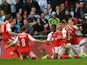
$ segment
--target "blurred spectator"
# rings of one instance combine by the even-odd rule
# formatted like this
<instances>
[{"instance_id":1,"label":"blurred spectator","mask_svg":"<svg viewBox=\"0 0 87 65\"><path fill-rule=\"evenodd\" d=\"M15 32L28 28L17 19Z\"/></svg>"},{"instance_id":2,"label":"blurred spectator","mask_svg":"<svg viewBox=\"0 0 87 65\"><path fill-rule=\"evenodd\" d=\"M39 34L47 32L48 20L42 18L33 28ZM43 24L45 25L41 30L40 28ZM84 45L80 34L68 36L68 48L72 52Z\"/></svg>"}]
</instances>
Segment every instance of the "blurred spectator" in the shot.
<instances>
[{"instance_id":1,"label":"blurred spectator","mask_svg":"<svg viewBox=\"0 0 87 65\"><path fill-rule=\"evenodd\" d=\"M12 23L11 21L11 26L12 32L17 32L17 28L15 27L16 23L16 19L14 18Z\"/></svg>"},{"instance_id":2,"label":"blurred spectator","mask_svg":"<svg viewBox=\"0 0 87 65\"><path fill-rule=\"evenodd\" d=\"M42 35L43 33L44 27L41 23L40 17L39 19L38 17L36 23L33 27L33 31L35 35L36 34Z\"/></svg>"},{"instance_id":3,"label":"blurred spectator","mask_svg":"<svg viewBox=\"0 0 87 65\"><path fill-rule=\"evenodd\" d=\"M52 19L51 17L48 21L50 27L52 24L53 24L57 25L60 21L60 19L58 17L57 19L56 12L52 12Z\"/></svg>"},{"instance_id":4,"label":"blurred spectator","mask_svg":"<svg viewBox=\"0 0 87 65\"><path fill-rule=\"evenodd\" d=\"M56 4L57 5L61 5L59 4L64 3L65 0L48 0L48 3L50 3L52 7L53 11L55 11ZM54 3L55 3L55 4L54 5Z\"/></svg>"},{"instance_id":5,"label":"blurred spectator","mask_svg":"<svg viewBox=\"0 0 87 65\"><path fill-rule=\"evenodd\" d=\"M16 14L18 11L21 15L23 12L23 7L24 9L23 3L20 2L20 0L16 0L16 6L15 4L16 10Z\"/></svg>"},{"instance_id":6,"label":"blurred spectator","mask_svg":"<svg viewBox=\"0 0 87 65\"><path fill-rule=\"evenodd\" d=\"M58 4L55 8L56 13L57 17L57 18L62 19L60 18L61 16L61 12L60 14L61 10L59 5Z\"/></svg>"},{"instance_id":7,"label":"blurred spectator","mask_svg":"<svg viewBox=\"0 0 87 65\"><path fill-rule=\"evenodd\" d=\"M73 18L72 17L70 14L70 12L68 8L67 10L66 8L65 13L62 18L63 20L64 18L67 22L69 18Z\"/></svg>"},{"instance_id":8,"label":"blurred spectator","mask_svg":"<svg viewBox=\"0 0 87 65\"><path fill-rule=\"evenodd\" d=\"M26 0L26 3L24 5L24 10L27 11L28 15L29 15L32 7L35 7L40 14L40 7L38 3L36 2L38 1L30 0Z\"/></svg>"},{"instance_id":9,"label":"blurred spectator","mask_svg":"<svg viewBox=\"0 0 87 65\"><path fill-rule=\"evenodd\" d=\"M60 6L60 10L63 11L65 10L65 6L64 3L61 3Z\"/></svg>"},{"instance_id":10,"label":"blurred spectator","mask_svg":"<svg viewBox=\"0 0 87 65\"><path fill-rule=\"evenodd\" d=\"M38 2L42 13L43 11L44 13L45 8L46 10L48 5L47 0L39 0L39 2Z\"/></svg>"},{"instance_id":11,"label":"blurred spectator","mask_svg":"<svg viewBox=\"0 0 87 65\"><path fill-rule=\"evenodd\" d=\"M0 10L4 10L5 14L10 14L11 12L10 4L8 4L6 0L2 0L2 4L0 6Z\"/></svg>"},{"instance_id":12,"label":"blurred spectator","mask_svg":"<svg viewBox=\"0 0 87 65\"><path fill-rule=\"evenodd\" d=\"M87 11L87 7L86 9L85 6L84 2L80 2L79 4L79 8L77 12L77 16L79 20L79 23L82 23L84 16L84 15Z\"/></svg>"},{"instance_id":13,"label":"blurred spectator","mask_svg":"<svg viewBox=\"0 0 87 65\"><path fill-rule=\"evenodd\" d=\"M87 4L87 0L83 0L85 4Z\"/></svg>"},{"instance_id":14,"label":"blurred spectator","mask_svg":"<svg viewBox=\"0 0 87 65\"><path fill-rule=\"evenodd\" d=\"M45 17L44 13L41 13L41 23L44 27L44 34L47 34L49 29L48 21L49 20L45 19Z\"/></svg>"},{"instance_id":15,"label":"blurred spectator","mask_svg":"<svg viewBox=\"0 0 87 65\"><path fill-rule=\"evenodd\" d=\"M35 16L36 18L40 18L40 17L39 13L35 7L33 7L32 6L31 11L35 12Z\"/></svg>"},{"instance_id":16,"label":"blurred spectator","mask_svg":"<svg viewBox=\"0 0 87 65\"><path fill-rule=\"evenodd\" d=\"M48 27L48 21L49 20L45 19L45 14L43 13L41 13L41 23L44 27Z\"/></svg>"},{"instance_id":17,"label":"blurred spectator","mask_svg":"<svg viewBox=\"0 0 87 65\"><path fill-rule=\"evenodd\" d=\"M2 4L2 0L0 0L0 4Z\"/></svg>"},{"instance_id":18,"label":"blurred spectator","mask_svg":"<svg viewBox=\"0 0 87 65\"><path fill-rule=\"evenodd\" d=\"M48 20L50 17L49 13L48 15L48 10L46 9L44 10L45 18L46 19Z\"/></svg>"},{"instance_id":19,"label":"blurred spectator","mask_svg":"<svg viewBox=\"0 0 87 65\"><path fill-rule=\"evenodd\" d=\"M69 8L69 7L74 6L76 2L79 2L79 0L65 0L65 6Z\"/></svg>"},{"instance_id":20,"label":"blurred spectator","mask_svg":"<svg viewBox=\"0 0 87 65\"><path fill-rule=\"evenodd\" d=\"M31 11L29 16L28 17L29 24L33 26L33 25L37 24L36 23L37 18L35 16L35 12L33 11Z\"/></svg>"},{"instance_id":21,"label":"blurred spectator","mask_svg":"<svg viewBox=\"0 0 87 65\"><path fill-rule=\"evenodd\" d=\"M16 7L15 9L16 0L7 0L7 3L9 3L11 8L11 13L13 16L14 18L16 14Z\"/></svg>"},{"instance_id":22,"label":"blurred spectator","mask_svg":"<svg viewBox=\"0 0 87 65\"><path fill-rule=\"evenodd\" d=\"M71 6L70 9L70 15L73 17L75 17L75 11L73 6Z\"/></svg>"},{"instance_id":23,"label":"blurred spectator","mask_svg":"<svg viewBox=\"0 0 87 65\"><path fill-rule=\"evenodd\" d=\"M52 9L51 4L48 4L47 11L48 9L48 13L51 17Z\"/></svg>"},{"instance_id":24,"label":"blurred spectator","mask_svg":"<svg viewBox=\"0 0 87 65\"><path fill-rule=\"evenodd\" d=\"M16 16L16 24L17 32L20 32L20 27L23 26L23 21L22 17L20 13L17 13Z\"/></svg>"},{"instance_id":25,"label":"blurred spectator","mask_svg":"<svg viewBox=\"0 0 87 65\"><path fill-rule=\"evenodd\" d=\"M77 12L79 8L79 3L77 1L75 4L75 17L79 18L78 17L78 16Z\"/></svg>"},{"instance_id":26,"label":"blurred spectator","mask_svg":"<svg viewBox=\"0 0 87 65\"><path fill-rule=\"evenodd\" d=\"M62 18L64 15L65 11L65 7L64 3L61 3L60 6L60 14L59 17L61 21L62 19Z\"/></svg>"},{"instance_id":27,"label":"blurred spectator","mask_svg":"<svg viewBox=\"0 0 87 65\"><path fill-rule=\"evenodd\" d=\"M0 23L4 23L5 19L5 13L2 9L0 12Z\"/></svg>"},{"instance_id":28,"label":"blurred spectator","mask_svg":"<svg viewBox=\"0 0 87 65\"><path fill-rule=\"evenodd\" d=\"M28 24L30 23L26 20L24 20L23 23L25 25L22 25L27 27L27 33L32 34L32 26Z\"/></svg>"},{"instance_id":29,"label":"blurred spectator","mask_svg":"<svg viewBox=\"0 0 87 65\"><path fill-rule=\"evenodd\" d=\"M16 0L7 0L7 3L12 4L16 4Z\"/></svg>"}]
</instances>

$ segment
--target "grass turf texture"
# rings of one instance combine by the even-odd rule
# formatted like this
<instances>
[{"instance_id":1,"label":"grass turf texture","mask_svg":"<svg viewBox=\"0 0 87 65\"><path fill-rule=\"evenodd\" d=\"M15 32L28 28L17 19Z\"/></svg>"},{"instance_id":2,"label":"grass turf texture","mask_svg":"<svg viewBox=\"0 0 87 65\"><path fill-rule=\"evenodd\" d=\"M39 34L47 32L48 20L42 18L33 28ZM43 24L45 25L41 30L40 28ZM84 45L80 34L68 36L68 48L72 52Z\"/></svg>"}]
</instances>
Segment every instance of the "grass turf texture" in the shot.
<instances>
[{"instance_id":1,"label":"grass turf texture","mask_svg":"<svg viewBox=\"0 0 87 65\"><path fill-rule=\"evenodd\" d=\"M87 65L87 59L67 59L53 60L39 60L41 59L35 60L20 60L6 59L0 59L0 65Z\"/></svg>"}]
</instances>

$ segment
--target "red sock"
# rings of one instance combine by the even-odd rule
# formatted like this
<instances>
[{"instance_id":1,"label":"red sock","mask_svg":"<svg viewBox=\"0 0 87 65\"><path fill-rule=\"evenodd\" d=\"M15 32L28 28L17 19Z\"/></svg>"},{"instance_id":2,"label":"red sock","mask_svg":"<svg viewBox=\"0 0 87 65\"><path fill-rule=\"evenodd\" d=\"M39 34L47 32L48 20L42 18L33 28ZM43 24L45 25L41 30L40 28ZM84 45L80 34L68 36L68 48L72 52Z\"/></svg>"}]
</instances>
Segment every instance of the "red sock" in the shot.
<instances>
[{"instance_id":1,"label":"red sock","mask_svg":"<svg viewBox=\"0 0 87 65\"><path fill-rule=\"evenodd\" d=\"M52 59L51 56L47 56L47 59Z\"/></svg>"},{"instance_id":2,"label":"red sock","mask_svg":"<svg viewBox=\"0 0 87 65\"><path fill-rule=\"evenodd\" d=\"M69 56L67 55L63 55L61 56L60 57L60 58L65 59L69 58Z\"/></svg>"},{"instance_id":3,"label":"red sock","mask_svg":"<svg viewBox=\"0 0 87 65\"><path fill-rule=\"evenodd\" d=\"M74 57L75 59L80 58L78 55L74 55Z\"/></svg>"},{"instance_id":4,"label":"red sock","mask_svg":"<svg viewBox=\"0 0 87 65\"><path fill-rule=\"evenodd\" d=\"M38 57L34 56L33 55L32 60L36 60L37 58Z\"/></svg>"}]
</instances>

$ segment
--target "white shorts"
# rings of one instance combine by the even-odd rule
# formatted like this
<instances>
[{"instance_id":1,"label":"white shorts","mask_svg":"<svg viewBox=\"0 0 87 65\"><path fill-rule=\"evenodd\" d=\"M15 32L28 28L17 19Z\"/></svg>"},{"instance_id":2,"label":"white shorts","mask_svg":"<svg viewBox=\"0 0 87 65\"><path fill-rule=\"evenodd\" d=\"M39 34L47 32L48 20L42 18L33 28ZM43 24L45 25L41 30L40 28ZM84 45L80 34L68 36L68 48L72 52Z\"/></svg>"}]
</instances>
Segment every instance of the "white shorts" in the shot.
<instances>
[{"instance_id":1,"label":"white shorts","mask_svg":"<svg viewBox=\"0 0 87 65\"><path fill-rule=\"evenodd\" d=\"M58 53L59 53L60 47L53 47L52 50L53 54Z\"/></svg>"},{"instance_id":2,"label":"white shorts","mask_svg":"<svg viewBox=\"0 0 87 65\"><path fill-rule=\"evenodd\" d=\"M38 58L37 57L31 50L29 54L30 58L34 57Z\"/></svg>"},{"instance_id":3,"label":"white shorts","mask_svg":"<svg viewBox=\"0 0 87 65\"><path fill-rule=\"evenodd\" d=\"M59 52L59 55L70 54L68 53L73 53L72 49L72 45L71 44L67 44L63 46L62 46ZM66 54L66 52L67 52L67 53Z\"/></svg>"},{"instance_id":4,"label":"white shorts","mask_svg":"<svg viewBox=\"0 0 87 65\"><path fill-rule=\"evenodd\" d=\"M73 48L74 53L79 54L80 52L80 46L78 45L72 45L72 50Z\"/></svg>"}]
</instances>

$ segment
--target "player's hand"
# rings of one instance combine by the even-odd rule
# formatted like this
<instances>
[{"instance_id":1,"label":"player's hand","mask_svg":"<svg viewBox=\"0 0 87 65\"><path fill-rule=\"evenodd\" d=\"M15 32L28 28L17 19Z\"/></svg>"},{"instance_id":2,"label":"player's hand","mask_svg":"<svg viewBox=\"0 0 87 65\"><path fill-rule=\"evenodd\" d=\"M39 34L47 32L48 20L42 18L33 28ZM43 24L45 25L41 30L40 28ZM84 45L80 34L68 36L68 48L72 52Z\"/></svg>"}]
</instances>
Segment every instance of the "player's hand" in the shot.
<instances>
[{"instance_id":1,"label":"player's hand","mask_svg":"<svg viewBox=\"0 0 87 65\"><path fill-rule=\"evenodd\" d=\"M46 43L48 41L44 40L43 39L43 43Z\"/></svg>"},{"instance_id":2,"label":"player's hand","mask_svg":"<svg viewBox=\"0 0 87 65\"><path fill-rule=\"evenodd\" d=\"M8 46L6 46L5 49L8 49Z\"/></svg>"}]
</instances>

